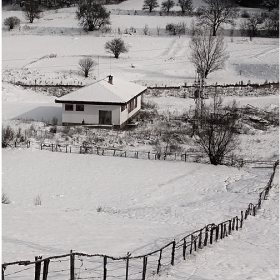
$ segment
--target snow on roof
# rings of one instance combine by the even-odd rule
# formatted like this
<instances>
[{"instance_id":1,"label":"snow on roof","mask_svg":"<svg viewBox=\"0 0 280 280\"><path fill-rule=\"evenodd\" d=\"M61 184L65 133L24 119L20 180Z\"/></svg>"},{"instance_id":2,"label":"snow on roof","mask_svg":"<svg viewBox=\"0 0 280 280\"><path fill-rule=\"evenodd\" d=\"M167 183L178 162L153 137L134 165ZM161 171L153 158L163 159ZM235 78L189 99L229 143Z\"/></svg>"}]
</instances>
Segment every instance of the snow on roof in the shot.
<instances>
[{"instance_id":1,"label":"snow on roof","mask_svg":"<svg viewBox=\"0 0 280 280\"><path fill-rule=\"evenodd\" d=\"M81 102L93 102L116 103L125 103L129 101L136 96L143 92L146 88L146 87L114 77L112 77L112 84L108 82L108 78L101 80L75 91L63 96L55 101L59 103L72 102L78 101Z\"/></svg>"}]
</instances>

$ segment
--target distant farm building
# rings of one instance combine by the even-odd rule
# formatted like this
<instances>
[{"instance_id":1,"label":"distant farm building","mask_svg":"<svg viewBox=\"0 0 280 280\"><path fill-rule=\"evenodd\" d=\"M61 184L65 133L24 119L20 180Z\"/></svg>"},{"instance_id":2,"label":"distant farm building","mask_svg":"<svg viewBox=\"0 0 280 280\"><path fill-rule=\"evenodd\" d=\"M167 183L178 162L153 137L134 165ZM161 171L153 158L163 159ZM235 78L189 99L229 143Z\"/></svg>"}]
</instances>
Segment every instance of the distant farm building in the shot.
<instances>
[{"instance_id":1,"label":"distant farm building","mask_svg":"<svg viewBox=\"0 0 280 280\"><path fill-rule=\"evenodd\" d=\"M107 81L107 78L89 85L55 100L56 103L62 103L62 125L82 125L109 126L116 128L123 128L131 118L137 114L141 108L142 94L146 91L146 87L116 78L110 75Z\"/></svg>"}]
</instances>

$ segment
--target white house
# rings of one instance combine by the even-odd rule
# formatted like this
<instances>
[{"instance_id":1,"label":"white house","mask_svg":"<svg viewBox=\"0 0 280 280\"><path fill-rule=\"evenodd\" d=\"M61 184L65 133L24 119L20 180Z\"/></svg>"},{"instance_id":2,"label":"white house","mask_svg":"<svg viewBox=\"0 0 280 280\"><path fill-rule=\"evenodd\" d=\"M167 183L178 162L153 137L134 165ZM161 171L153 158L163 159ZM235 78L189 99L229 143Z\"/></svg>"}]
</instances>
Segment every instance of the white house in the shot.
<instances>
[{"instance_id":1,"label":"white house","mask_svg":"<svg viewBox=\"0 0 280 280\"><path fill-rule=\"evenodd\" d=\"M83 124L88 125L111 125L117 128L121 128L125 126L129 119L136 115L141 108L141 103L142 95L146 89L146 87L116 78L110 75L105 79L96 82L63 96L60 98L55 100L56 103L62 103L62 125L79 125Z\"/></svg>"}]
</instances>

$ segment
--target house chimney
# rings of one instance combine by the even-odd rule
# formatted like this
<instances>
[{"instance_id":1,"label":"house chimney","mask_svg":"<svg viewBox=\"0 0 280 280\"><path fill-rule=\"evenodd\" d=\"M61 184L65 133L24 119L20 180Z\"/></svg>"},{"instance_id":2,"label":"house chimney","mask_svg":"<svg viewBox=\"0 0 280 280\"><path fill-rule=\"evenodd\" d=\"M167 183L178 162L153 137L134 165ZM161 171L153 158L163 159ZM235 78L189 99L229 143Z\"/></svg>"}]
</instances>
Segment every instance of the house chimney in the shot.
<instances>
[{"instance_id":1,"label":"house chimney","mask_svg":"<svg viewBox=\"0 0 280 280\"><path fill-rule=\"evenodd\" d=\"M108 76L109 80L108 78L108 83L112 84L113 86L113 76L111 75Z\"/></svg>"}]
</instances>

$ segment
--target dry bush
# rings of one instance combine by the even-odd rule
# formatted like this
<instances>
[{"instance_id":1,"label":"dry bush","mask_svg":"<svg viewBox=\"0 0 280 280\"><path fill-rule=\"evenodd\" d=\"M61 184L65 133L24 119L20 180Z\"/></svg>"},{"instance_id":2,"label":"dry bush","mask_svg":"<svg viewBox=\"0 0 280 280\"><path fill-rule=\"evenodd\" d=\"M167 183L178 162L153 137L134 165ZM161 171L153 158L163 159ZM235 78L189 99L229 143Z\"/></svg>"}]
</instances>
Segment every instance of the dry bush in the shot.
<instances>
[{"instance_id":1,"label":"dry bush","mask_svg":"<svg viewBox=\"0 0 280 280\"><path fill-rule=\"evenodd\" d=\"M34 199L34 205L37 206L41 206L42 202L42 200L40 194L38 194Z\"/></svg>"},{"instance_id":2,"label":"dry bush","mask_svg":"<svg viewBox=\"0 0 280 280\"><path fill-rule=\"evenodd\" d=\"M6 193L2 193L2 204L10 204L11 202L7 194Z\"/></svg>"}]
</instances>

